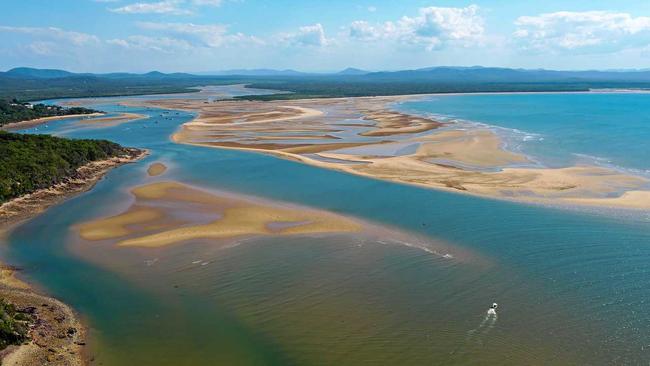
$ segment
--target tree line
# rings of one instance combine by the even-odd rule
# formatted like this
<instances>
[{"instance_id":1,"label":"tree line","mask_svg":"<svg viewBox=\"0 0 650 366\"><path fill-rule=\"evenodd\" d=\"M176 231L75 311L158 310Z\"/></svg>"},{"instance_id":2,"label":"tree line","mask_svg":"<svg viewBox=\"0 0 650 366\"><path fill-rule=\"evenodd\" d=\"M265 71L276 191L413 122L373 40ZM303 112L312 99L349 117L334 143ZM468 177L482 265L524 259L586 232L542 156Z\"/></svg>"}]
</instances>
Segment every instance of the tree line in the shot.
<instances>
[{"instance_id":1,"label":"tree line","mask_svg":"<svg viewBox=\"0 0 650 366\"><path fill-rule=\"evenodd\" d=\"M31 120L46 117L63 116L70 115L98 113L98 111L91 109L80 107L65 108L57 105L33 104L27 103L23 103L15 99L11 100L0 100L0 126L10 123Z\"/></svg>"},{"instance_id":2,"label":"tree line","mask_svg":"<svg viewBox=\"0 0 650 366\"><path fill-rule=\"evenodd\" d=\"M73 176L78 168L90 162L127 154L128 150L118 144L106 140L70 139L60 138L47 135L35 135L19 134L0 131L0 203L25 194L31 193L39 189L47 188L62 182L66 179Z\"/></svg>"}]
</instances>

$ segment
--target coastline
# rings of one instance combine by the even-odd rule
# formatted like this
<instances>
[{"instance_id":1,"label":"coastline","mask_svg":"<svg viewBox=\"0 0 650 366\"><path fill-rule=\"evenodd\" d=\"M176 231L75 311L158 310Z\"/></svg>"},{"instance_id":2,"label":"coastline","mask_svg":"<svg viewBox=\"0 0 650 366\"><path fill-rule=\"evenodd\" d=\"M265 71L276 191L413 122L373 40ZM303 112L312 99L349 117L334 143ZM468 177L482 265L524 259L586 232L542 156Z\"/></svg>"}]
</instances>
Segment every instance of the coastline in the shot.
<instances>
[{"instance_id":1,"label":"coastline","mask_svg":"<svg viewBox=\"0 0 650 366\"><path fill-rule=\"evenodd\" d=\"M91 113L89 114L77 114L58 116L46 117L30 120L10 123L0 126L0 130L12 131L36 127L51 121L61 120L70 118L89 117L93 117L105 115L105 113Z\"/></svg>"},{"instance_id":2,"label":"coastline","mask_svg":"<svg viewBox=\"0 0 650 366\"><path fill-rule=\"evenodd\" d=\"M17 224L33 217L44 211L48 208L74 196L89 190L109 171L113 168L139 160L148 154L147 151L136 149L129 149L129 154L124 156L114 157L104 160L91 162L77 169L76 176L68 179L62 183L49 188L38 190L34 192L8 201L0 205L0 234L4 231L8 231Z\"/></svg>"},{"instance_id":3,"label":"coastline","mask_svg":"<svg viewBox=\"0 0 650 366\"><path fill-rule=\"evenodd\" d=\"M25 309L36 317L36 321L29 331L30 339L28 343L17 346L10 346L0 352L0 358L5 365L39 366L44 364L77 366L87 364L84 356L86 341L86 329L75 312L69 306L54 298L44 295L16 277L18 269L0 264L0 297L20 308ZM87 164L79 168L76 176L56 186L13 199L0 205L0 239L17 225L36 216L53 206L89 190L113 168L139 160L147 155L147 151L136 149L129 149L129 154Z\"/></svg>"},{"instance_id":4,"label":"coastline","mask_svg":"<svg viewBox=\"0 0 650 366\"><path fill-rule=\"evenodd\" d=\"M372 178L481 197L530 204L538 204L559 207L594 208L599 207L628 210L646 210L650 208L650 192L646 188L650 182L647 178L596 165L578 165L559 168L537 167L531 158L508 149L502 137L487 127L466 128L451 122L444 122L393 108L392 103L426 97L432 94L382 97L339 98L265 102L239 101L224 101L208 104L193 100L181 99L143 101L143 105L196 112L198 117L184 124L171 138L174 142L207 147L230 149L263 153L319 167ZM417 147L414 152L377 155L376 151L390 149L407 143ZM347 140L352 133L358 138L377 137L375 141L353 142ZM373 123L351 125L340 122L351 118ZM295 134L307 132L312 136L303 136L296 144ZM332 135L354 125L355 131L347 130L338 137ZM339 142L325 143L321 140L333 138ZM372 130L359 132L361 127ZM322 111L319 116L313 109Z\"/></svg>"}]
</instances>

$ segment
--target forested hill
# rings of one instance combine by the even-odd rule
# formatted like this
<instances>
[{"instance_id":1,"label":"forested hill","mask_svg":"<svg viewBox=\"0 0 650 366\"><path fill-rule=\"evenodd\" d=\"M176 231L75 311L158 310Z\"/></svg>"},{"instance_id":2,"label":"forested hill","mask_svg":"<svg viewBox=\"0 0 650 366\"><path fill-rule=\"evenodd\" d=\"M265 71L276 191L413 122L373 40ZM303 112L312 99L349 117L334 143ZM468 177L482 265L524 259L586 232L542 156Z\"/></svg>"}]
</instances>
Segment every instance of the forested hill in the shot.
<instances>
[{"instance_id":1,"label":"forested hill","mask_svg":"<svg viewBox=\"0 0 650 366\"><path fill-rule=\"evenodd\" d=\"M133 149L125 148L115 143L103 140L79 140L54 137L47 135L37 135L19 134L0 131L0 204L13 198L41 189L50 187L74 176L78 168L92 161L102 160L111 157L133 154Z\"/></svg>"},{"instance_id":2,"label":"forested hill","mask_svg":"<svg viewBox=\"0 0 650 366\"><path fill-rule=\"evenodd\" d=\"M0 126L10 123L30 120L47 117L97 113L96 110L80 107L65 108L60 106L39 104L22 103L16 100L8 101L4 100L0 100Z\"/></svg>"}]
</instances>

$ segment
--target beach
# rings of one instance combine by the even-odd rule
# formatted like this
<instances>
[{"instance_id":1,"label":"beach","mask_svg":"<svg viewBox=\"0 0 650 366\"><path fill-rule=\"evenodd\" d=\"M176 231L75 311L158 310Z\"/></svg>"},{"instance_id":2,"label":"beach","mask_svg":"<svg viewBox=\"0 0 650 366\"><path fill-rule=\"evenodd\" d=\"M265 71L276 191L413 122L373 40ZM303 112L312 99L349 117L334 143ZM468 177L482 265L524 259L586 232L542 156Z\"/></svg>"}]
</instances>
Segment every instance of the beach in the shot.
<instances>
[{"instance_id":1,"label":"beach","mask_svg":"<svg viewBox=\"0 0 650 366\"><path fill-rule=\"evenodd\" d=\"M397 103L424 98L423 95L411 96L342 98L265 102L237 101L224 101L209 103L192 99L173 99L137 101L143 105L184 110L198 113L197 118L185 124L171 137L176 142L211 147L262 152L320 167L368 177L486 197L538 204L547 204L559 206L596 206L627 209L649 209L650 205L649 179L605 167L585 164L556 168L541 166L522 153L508 150L502 138L490 128L479 126L468 128L466 124L458 127L454 121L441 121L428 117L400 112L391 107Z\"/></svg>"},{"instance_id":2,"label":"beach","mask_svg":"<svg viewBox=\"0 0 650 366\"><path fill-rule=\"evenodd\" d=\"M47 117L24 121L11 123L0 126L0 130L14 131L37 127L52 121L57 121L72 118L89 118L96 117L104 115L104 113L90 113L92 114L87 114L67 115Z\"/></svg>"}]
</instances>

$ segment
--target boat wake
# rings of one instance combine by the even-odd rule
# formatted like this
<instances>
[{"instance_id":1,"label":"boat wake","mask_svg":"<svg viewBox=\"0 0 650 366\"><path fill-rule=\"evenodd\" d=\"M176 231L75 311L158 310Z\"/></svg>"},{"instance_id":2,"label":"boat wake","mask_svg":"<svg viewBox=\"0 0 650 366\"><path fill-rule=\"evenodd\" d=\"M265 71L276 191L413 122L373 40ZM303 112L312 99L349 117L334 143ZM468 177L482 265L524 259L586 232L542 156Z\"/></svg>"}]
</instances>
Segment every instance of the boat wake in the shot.
<instances>
[{"instance_id":1,"label":"boat wake","mask_svg":"<svg viewBox=\"0 0 650 366\"><path fill-rule=\"evenodd\" d=\"M460 356L471 354L472 348L478 346L484 346L484 341L496 324L498 319L498 315L496 311L497 305L495 302L487 311L480 323L474 328L468 331L464 341L455 349L449 354L453 357L462 357Z\"/></svg>"}]
</instances>

